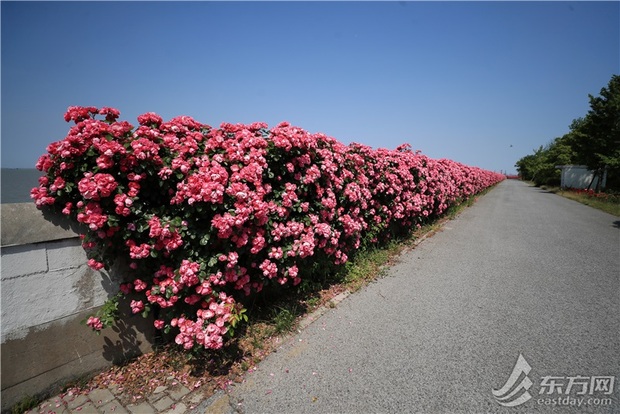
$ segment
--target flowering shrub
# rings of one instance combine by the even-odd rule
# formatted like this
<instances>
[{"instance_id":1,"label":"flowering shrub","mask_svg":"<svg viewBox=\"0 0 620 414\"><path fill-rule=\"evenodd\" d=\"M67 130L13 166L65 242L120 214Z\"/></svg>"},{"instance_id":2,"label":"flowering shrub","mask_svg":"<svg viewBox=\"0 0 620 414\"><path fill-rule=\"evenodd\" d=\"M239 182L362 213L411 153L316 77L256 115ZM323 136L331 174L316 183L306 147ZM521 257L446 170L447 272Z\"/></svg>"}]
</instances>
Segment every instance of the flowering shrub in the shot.
<instances>
[{"instance_id":1,"label":"flowering shrub","mask_svg":"<svg viewBox=\"0 0 620 414\"><path fill-rule=\"evenodd\" d=\"M50 208L84 224L83 244L93 269L109 269L118 258L128 262L120 292L131 297L131 312L145 315L156 309L155 328L177 332L175 342L187 349L219 349L227 332L246 316L238 300L271 284L296 285L311 277L309 263L343 264L360 246L378 243L405 229L415 227L443 213L450 206L502 180L505 176L443 159L433 160L403 145L395 150L375 149L359 144L345 145L323 134L312 134L283 122L270 130L263 122L246 125L225 123L216 129L183 115L166 122L153 112L138 116L138 128L118 119L120 112L113 108L69 107L64 119L75 123L64 140L50 144L35 166L45 174L30 194L39 208ZM108 314L89 317L87 324L97 331L113 323Z\"/></svg>"},{"instance_id":2,"label":"flowering shrub","mask_svg":"<svg viewBox=\"0 0 620 414\"><path fill-rule=\"evenodd\" d=\"M592 189L587 189L567 188L567 191L570 191L576 194L584 196L593 199L597 199L610 202L616 203L620 203L620 196L617 194L602 192L597 192Z\"/></svg>"}]
</instances>

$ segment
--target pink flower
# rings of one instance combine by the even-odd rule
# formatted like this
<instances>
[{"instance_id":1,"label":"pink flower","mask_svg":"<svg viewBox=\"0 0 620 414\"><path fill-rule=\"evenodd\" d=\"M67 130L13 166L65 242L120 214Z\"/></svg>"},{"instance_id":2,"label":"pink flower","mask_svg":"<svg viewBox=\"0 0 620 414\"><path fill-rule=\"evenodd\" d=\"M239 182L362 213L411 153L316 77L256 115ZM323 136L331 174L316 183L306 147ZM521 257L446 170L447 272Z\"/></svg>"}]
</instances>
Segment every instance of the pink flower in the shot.
<instances>
[{"instance_id":1,"label":"pink flower","mask_svg":"<svg viewBox=\"0 0 620 414\"><path fill-rule=\"evenodd\" d=\"M146 289L147 288L147 284L143 281L139 279L137 279L134 281L134 285L135 291L140 292Z\"/></svg>"},{"instance_id":2,"label":"pink flower","mask_svg":"<svg viewBox=\"0 0 620 414\"><path fill-rule=\"evenodd\" d=\"M59 176L55 178L54 183L50 186L50 190L54 192L59 190L65 188L65 180L61 177Z\"/></svg>"},{"instance_id":3,"label":"pink flower","mask_svg":"<svg viewBox=\"0 0 620 414\"><path fill-rule=\"evenodd\" d=\"M160 330L164 328L165 324L166 323L162 320L159 319L154 321L154 326L155 328Z\"/></svg>"},{"instance_id":4,"label":"pink flower","mask_svg":"<svg viewBox=\"0 0 620 414\"><path fill-rule=\"evenodd\" d=\"M81 121L89 118L98 112L97 108L93 107L89 107L69 106L64 116L65 121L69 122L69 121L73 120L76 124Z\"/></svg>"},{"instance_id":5,"label":"pink flower","mask_svg":"<svg viewBox=\"0 0 620 414\"><path fill-rule=\"evenodd\" d=\"M263 275L270 279L276 276L278 270L277 265L269 260L264 260L259 267L263 272Z\"/></svg>"},{"instance_id":6,"label":"pink flower","mask_svg":"<svg viewBox=\"0 0 620 414\"><path fill-rule=\"evenodd\" d=\"M78 189L85 199L99 200L111 195L118 185L113 176L109 174L101 173L93 174L89 172L86 172L83 179L80 180L78 184Z\"/></svg>"},{"instance_id":7,"label":"pink flower","mask_svg":"<svg viewBox=\"0 0 620 414\"><path fill-rule=\"evenodd\" d=\"M120 112L116 109L107 107L104 107L99 110L99 114L107 116L106 117L106 121L110 122L114 122L120 116Z\"/></svg>"},{"instance_id":8,"label":"pink flower","mask_svg":"<svg viewBox=\"0 0 620 414\"><path fill-rule=\"evenodd\" d=\"M133 150L133 154L137 159L145 161L153 160L156 164L160 164L159 154L160 146L154 142L150 139L145 137L139 137L131 142L131 146Z\"/></svg>"},{"instance_id":9,"label":"pink flower","mask_svg":"<svg viewBox=\"0 0 620 414\"><path fill-rule=\"evenodd\" d=\"M135 259L143 259L149 257L152 246L145 243L138 245L132 240L127 240L125 244L129 247L129 254L130 258Z\"/></svg>"},{"instance_id":10,"label":"pink flower","mask_svg":"<svg viewBox=\"0 0 620 414\"><path fill-rule=\"evenodd\" d=\"M95 231L103 227L107 222L107 215L103 214L103 209L99 203L92 201L94 202L90 202L84 207L82 202L78 202L78 208L83 208L83 210L77 214L77 221L87 224L92 231Z\"/></svg>"},{"instance_id":11,"label":"pink flower","mask_svg":"<svg viewBox=\"0 0 620 414\"><path fill-rule=\"evenodd\" d=\"M116 214L127 217L131 214L131 207L134 201L125 194L117 194L114 198L114 202L116 206L115 210Z\"/></svg>"},{"instance_id":12,"label":"pink flower","mask_svg":"<svg viewBox=\"0 0 620 414\"><path fill-rule=\"evenodd\" d=\"M91 317L93 316L89 317L87 321L87 325L91 327L93 330L97 331L101 331L103 328L103 324L100 319L99 317Z\"/></svg>"},{"instance_id":13,"label":"pink flower","mask_svg":"<svg viewBox=\"0 0 620 414\"><path fill-rule=\"evenodd\" d=\"M65 207L62 211L62 213L66 215L70 215L71 211L72 207L73 209L73 204L71 202L67 202L65 205Z\"/></svg>"},{"instance_id":14,"label":"pink flower","mask_svg":"<svg viewBox=\"0 0 620 414\"><path fill-rule=\"evenodd\" d=\"M95 270L100 270L104 268L104 264L95 260L96 259L89 259L88 262L88 266Z\"/></svg>"},{"instance_id":15,"label":"pink flower","mask_svg":"<svg viewBox=\"0 0 620 414\"><path fill-rule=\"evenodd\" d=\"M139 124L141 125L148 126L152 124L155 124L155 126L160 126L163 121L163 119L158 115L152 112L148 112L137 117Z\"/></svg>"},{"instance_id":16,"label":"pink flower","mask_svg":"<svg viewBox=\"0 0 620 414\"><path fill-rule=\"evenodd\" d=\"M42 186L37 188L33 188L31 191L31 198L33 198L37 207L41 207L45 205L51 205L55 203L55 198L48 195L48 189Z\"/></svg>"},{"instance_id":17,"label":"pink flower","mask_svg":"<svg viewBox=\"0 0 620 414\"><path fill-rule=\"evenodd\" d=\"M179 267L179 272L181 283L187 286L197 285L200 281L196 274L200 271L200 264L196 262L191 262L187 260L183 260L180 269Z\"/></svg>"},{"instance_id":18,"label":"pink flower","mask_svg":"<svg viewBox=\"0 0 620 414\"><path fill-rule=\"evenodd\" d=\"M142 312L144 309L144 303L141 301L132 300L130 304L131 309L134 314Z\"/></svg>"},{"instance_id":19,"label":"pink flower","mask_svg":"<svg viewBox=\"0 0 620 414\"><path fill-rule=\"evenodd\" d=\"M40 171L47 172L54 164L54 163L48 154L46 154L41 156L38 160L36 164L36 169Z\"/></svg>"}]
</instances>

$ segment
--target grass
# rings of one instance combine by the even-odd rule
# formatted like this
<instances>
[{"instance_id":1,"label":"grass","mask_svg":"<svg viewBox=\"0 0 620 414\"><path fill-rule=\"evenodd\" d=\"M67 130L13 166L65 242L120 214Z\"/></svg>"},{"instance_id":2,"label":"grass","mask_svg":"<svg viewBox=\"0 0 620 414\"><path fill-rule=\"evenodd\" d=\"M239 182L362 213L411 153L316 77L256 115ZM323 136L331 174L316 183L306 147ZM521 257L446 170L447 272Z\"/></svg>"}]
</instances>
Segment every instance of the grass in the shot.
<instances>
[{"instance_id":1,"label":"grass","mask_svg":"<svg viewBox=\"0 0 620 414\"><path fill-rule=\"evenodd\" d=\"M344 289L353 292L358 290L382 274L383 266L399 253L402 248L401 243L395 242L390 242L389 244L381 248L372 249L365 251L356 257L350 262L346 262L344 271L342 284Z\"/></svg>"},{"instance_id":2,"label":"grass","mask_svg":"<svg viewBox=\"0 0 620 414\"><path fill-rule=\"evenodd\" d=\"M287 333L291 331L294 325L299 312L296 305L294 304L287 306L282 306L272 310L273 317L271 321L273 328L274 333L279 335L280 334Z\"/></svg>"},{"instance_id":3,"label":"grass","mask_svg":"<svg viewBox=\"0 0 620 414\"><path fill-rule=\"evenodd\" d=\"M581 203L608 213L620 217L620 196L612 194L601 193L597 194L591 194L570 190L561 189L557 187L542 186L540 188L548 191L566 198L577 201Z\"/></svg>"},{"instance_id":4,"label":"grass","mask_svg":"<svg viewBox=\"0 0 620 414\"><path fill-rule=\"evenodd\" d=\"M440 218L380 247L374 247L359 251L342 267L326 269L314 269L322 274L322 278L301 284L298 288L277 291L256 297L253 303L248 304L249 322L236 328L234 337L219 351L210 351L197 355L189 355L173 343L157 347L154 352L140 356L120 366L114 366L88 380L82 378L67 385L62 392L83 393L96 388L103 388L113 385L123 388L123 394L118 397L123 403L136 402L150 394L158 386L170 386L171 382L181 383L191 390L200 386L207 398L218 389L224 389L233 383L242 381L245 373L255 369L256 365L280 345L286 336L296 329L300 320L306 315L322 307L332 308L336 306L332 299L342 292L356 292L386 274L387 268L398 260L398 256L408 249L412 249L422 239L431 236L439 230L444 222L453 219L464 209L470 206L490 188L481 193L452 207ZM43 400L30 398L14 408L13 414L22 413L35 406Z\"/></svg>"},{"instance_id":5,"label":"grass","mask_svg":"<svg viewBox=\"0 0 620 414\"><path fill-rule=\"evenodd\" d=\"M36 407L40 402L38 398L29 395L24 397L15 405L11 409L11 414L20 414L32 409Z\"/></svg>"}]
</instances>

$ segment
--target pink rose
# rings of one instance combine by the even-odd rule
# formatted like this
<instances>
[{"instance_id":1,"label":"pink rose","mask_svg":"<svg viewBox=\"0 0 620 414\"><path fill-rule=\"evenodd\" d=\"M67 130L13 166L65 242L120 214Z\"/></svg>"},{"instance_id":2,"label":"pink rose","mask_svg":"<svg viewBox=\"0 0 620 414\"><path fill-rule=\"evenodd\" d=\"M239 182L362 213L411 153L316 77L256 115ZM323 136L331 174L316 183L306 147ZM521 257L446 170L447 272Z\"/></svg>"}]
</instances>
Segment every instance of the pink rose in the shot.
<instances>
[{"instance_id":1,"label":"pink rose","mask_svg":"<svg viewBox=\"0 0 620 414\"><path fill-rule=\"evenodd\" d=\"M141 301L132 300L130 304L131 309L134 314L141 312L144 310L144 303Z\"/></svg>"},{"instance_id":2,"label":"pink rose","mask_svg":"<svg viewBox=\"0 0 620 414\"><path fill-rule=\"evenodd\" d=\"M91 316L87 321L87 325L91 327L94 330L99 331L103 329L103 324L100 319L100 318Z\"/></svg>"}]
</instances>

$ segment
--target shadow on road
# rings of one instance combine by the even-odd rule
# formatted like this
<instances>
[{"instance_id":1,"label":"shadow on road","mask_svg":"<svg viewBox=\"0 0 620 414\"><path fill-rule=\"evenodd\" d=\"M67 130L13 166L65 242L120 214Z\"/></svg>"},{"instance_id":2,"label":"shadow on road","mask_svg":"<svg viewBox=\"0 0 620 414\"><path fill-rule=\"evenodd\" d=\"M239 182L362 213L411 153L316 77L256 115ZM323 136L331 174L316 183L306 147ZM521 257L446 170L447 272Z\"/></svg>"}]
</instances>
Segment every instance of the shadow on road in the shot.
<instances>
[{"instance_id":1,"label":"shadow on road","mask_svg":"<svg viewBox=\"0 0 620 414\"><path fill-rule=\"evenodd\" d=\"M556 194L555 192L551 191L548 190L543 188L537 187L532 187L537 190L538 193L551 194Z\"/></svg>"},{"instance_id":2,"label":"shadow on road","mask_svg":"<svg viewBox=\"0 0 620 414\"><path fill-rule=\"evenodd\" d=\"M620 228L620 220L616 221L613 224L614 227L619 228Z\"/></svg>"}]
</instances>

